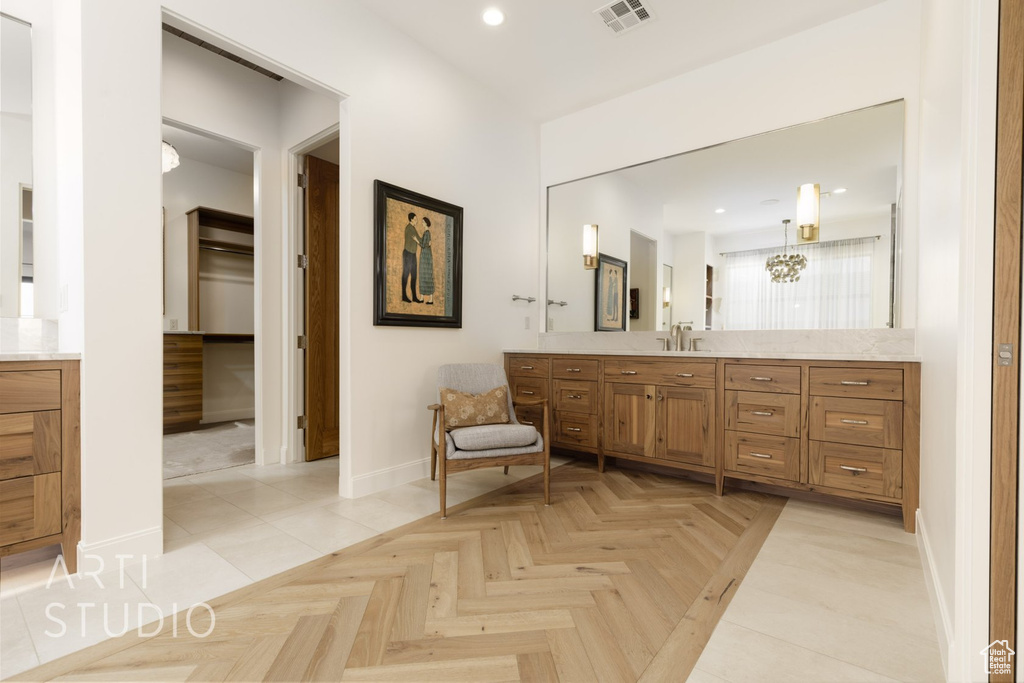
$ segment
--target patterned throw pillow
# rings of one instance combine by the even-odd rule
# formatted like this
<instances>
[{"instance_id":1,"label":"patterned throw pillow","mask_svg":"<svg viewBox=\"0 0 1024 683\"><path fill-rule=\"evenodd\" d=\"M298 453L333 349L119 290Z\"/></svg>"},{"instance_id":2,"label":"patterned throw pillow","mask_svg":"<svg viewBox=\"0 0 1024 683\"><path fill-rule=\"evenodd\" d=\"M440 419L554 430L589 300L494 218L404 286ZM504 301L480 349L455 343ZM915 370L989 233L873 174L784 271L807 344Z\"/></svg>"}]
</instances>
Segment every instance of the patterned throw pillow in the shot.
<instances>
[{"instance_id":1,"label":"patterned throw pillow","mask_svg":"<svg viewBox=\"0 0 1024 683\"><path fill-rule=\"evenodd\" d=\"M445 429L452 429L471 426L510 423L506 388L502 386L481 394L470 394L442 387L440 391L441 400L445 410Z\"/></svg>"}]
</instances>

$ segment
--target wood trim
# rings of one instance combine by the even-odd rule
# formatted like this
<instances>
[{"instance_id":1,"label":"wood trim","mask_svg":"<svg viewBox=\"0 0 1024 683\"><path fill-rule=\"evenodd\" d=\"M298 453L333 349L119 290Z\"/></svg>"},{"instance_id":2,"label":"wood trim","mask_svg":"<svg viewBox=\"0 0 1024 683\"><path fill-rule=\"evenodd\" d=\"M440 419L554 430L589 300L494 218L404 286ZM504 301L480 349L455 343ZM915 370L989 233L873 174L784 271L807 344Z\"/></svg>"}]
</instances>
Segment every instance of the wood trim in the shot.
<instances>
[{"instance_id":1,"label":"wood trim","mask_svg":"<svg viewBox=\"0 0 1024 683\"><path fill-rule=\"evenodd\" d=\"M199 291L199 214L195 211L187 213L187 276L188 298L188 331L199 331L199 314L200 310Z\"/></svg>"},{"instance_id":2,"label":"wood trim","mask_svg":"<svg viewBox=\"0 0 1024 683\"><path fill-rule=\"evenodd\" d=\"M903 450L902 473L903 499L902 508L904 528L909 533L916 533L916 513L919 506L921 392L921 372L920 365L915 363L904 364L903 407Z\"/></svg>"},{"instance_id":3,"label":"wood trim","mask_svg":"<svg viewBox=\"0 0 1024 683\"><path fill-rule=\"evenodd\" d=\"M77 547L81 538L81 473L80 456L81 452L80 437L80 366L78 361L64 361L62 371L62 521L61 543L65 563L70 573L77 573Z\"/></svg>"},{"instance_id":4,"label":"wood trim","mask_svg":"<svg viewBox=\"0 0 1024 683\"><path fill-rule=\"evenodd\" d=\"M996 178L993 301L992 413L989 641L1006 639L1011 649L1019 649L1016 637L1017 573L1017 487L1018 483L1020 384L1020 351L1022 172L1024 129L1024 5L1020 2L1000 2L996 139ZM1013 362L1007 366L996 365L998 344L1013 344ZM1011 682L1015 679L1015 667L1012 662L1010 674L990 675L990 681Z\"/></svg>"}]
</instances>

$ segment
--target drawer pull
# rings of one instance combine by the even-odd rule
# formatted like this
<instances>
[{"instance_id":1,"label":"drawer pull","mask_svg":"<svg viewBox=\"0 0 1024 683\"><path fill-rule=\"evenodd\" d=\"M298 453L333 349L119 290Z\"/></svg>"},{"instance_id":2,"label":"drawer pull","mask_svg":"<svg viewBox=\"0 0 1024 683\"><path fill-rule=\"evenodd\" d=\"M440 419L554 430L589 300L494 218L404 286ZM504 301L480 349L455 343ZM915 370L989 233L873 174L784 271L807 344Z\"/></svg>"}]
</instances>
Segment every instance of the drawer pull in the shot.
<instances>
[{"instance_id":1,"label":"drawer pull","mask_svg":"<svg viewBox=\"0 0 1024 683\"><path fill-rule=\"evenodd\" d=\"M565 371L568 372L577 373L581 372L581 368L566 368Z\"/></svg>"},{"instance_id":2,"label":"drawer pull","mask_svg":"<svg viewBox=\"0 0 1024 683\"><path fill-rule=\"evenodd\" d=\"M685 378L692 378L694 375L691 373L676 373L677 378L678 377Z\"/></svg>"},{"instance_id":3,"label":"drawer pull","mask_svg":"<svg viewBox=\"0 0 1024 683\"><path fill-rule=\"evenodd\" d=\"M524 395L531 396L535 395L535 392L523 390L521 393Z\"/></svg>"},{"instance_id":4,"label":"drawer pull","mask_svg":"<svg viewBox=\"0 0 1024 683\"><path fill-rule=\"evenodd\" d=\"M855 475L862 473L867 472L867 468L847 466L845 465L840 465L840 469L851 472Z\"/></svg>"},{"instance_id":5,"label":"drawer pull","mask_svg":"<svg viewBox=\"0 0 1024 683\"><path fill-rule=\"evenodd\" d=\"M752 381L763 382L770 382L774 379L771 377L754 376L749 378L751 382Z\"/></svg>"},{"instance_id":6,"label":"drawer pull","mask_svg":"<svg viewBox=\"0 0 1024 683\"><path fill-rule=\"evenodd\" d=\"M844 419L846 418L840 420L840 422L844 424L857 425L865 425L870 424L865 420Z\"/></svg>"},{"instance_id":7,"label":"drawer pull","mask_svg":"<svg viewBox=\"0 0 1024 683\"><path fill-rule=\"evenodd\" d=\"M534 426L534 423L529 421L521 420L520 423L521 424L523 425Z\"/></svg>"},{"instance_id":8,"label":"drawer pull","mask_svg":"<svg viewBox=\"0 0 1024 683\"><path fill-rule=\"evenodd\" d=\"M534 366L521 366L520 370L533 370L535 369Z\"/></svg>"},{"instance_id":9,"label":"drawer pull","mask_svg":"<svg viewBox=\"0 0 1024 683\"><path fill-rule=\"evenodd\" d=\"M619 372L623 375L637 375L637 371L632 371L624 370Z\"/></svg>"},{"instance_id":10,"label":"drawer pull","mask_svg":"<svg viewBox=\"0 0 1024 683\"><path fill-rule=\"evenodd\" d=\"M751 411L749 412L753 415L762 416L768 417L773 416L774 413L769 411Z\"/></svg>"},{"instance_id":11,"label":"drawer pull","mask_svg":"<svg viewBox=\"0 0 1024 683\"><path fill-rule=\"evenodd\" d=\"M571 432L580 432L583 430L580 428L568 427L567 426L566 431Z\"/></svg>"},{"instance_id":12,"label":"drawer pull","mask_svg":"<svg viewBox=\"0 0 1024 683\"><path fill-rule=\"evenodd\" d=\"M754 452L750 452L749 455L756 458L765 459L772 459L772 455Z\"/></svg>"},{"instance_id":13,"label":"drawer pull","mask_svg":"<svg viewBox=\"0 0 1024 683\"><path fill-rule=\"evenodd\" d=\"M839 383L844 386L868 386L870 381L858 381L844 380Z\"/></svg>"},{"instance_id":14,"label":"drawer pull","mask_svg":"<svg viewBox=\"0 0 1024 683\"><path fill-rule=\"evenodd\" d=\"M567 398L570 399L577 400L581 400L582 396L578 394L570 394L572 395L567 395Z\"/></svg>"}]
</instances>

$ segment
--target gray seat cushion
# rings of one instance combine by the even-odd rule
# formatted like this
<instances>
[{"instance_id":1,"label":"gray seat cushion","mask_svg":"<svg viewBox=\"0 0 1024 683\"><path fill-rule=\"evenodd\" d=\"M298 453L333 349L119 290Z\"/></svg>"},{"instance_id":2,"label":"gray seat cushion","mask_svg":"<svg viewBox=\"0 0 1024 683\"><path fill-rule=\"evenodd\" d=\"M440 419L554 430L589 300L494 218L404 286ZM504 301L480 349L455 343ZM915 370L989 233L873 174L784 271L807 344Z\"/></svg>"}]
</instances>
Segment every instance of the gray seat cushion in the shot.
<instances>
[{"instance_id":1,"label":"gray seat cushion","mask_svg":"<svg viewBox=\"0 0 1024 683\"><path fill-rule=\"evenodd\" d=\"M532 445L538 440L538 431L533 427L528 425L512 424L491 424L454 429L450 433L452 439L459 450L474 451L513 448L520 448Z\"/></svg>"},{"instance_id":2,"label":"gray seat cushion","mask_svg":"<svg viewBox=\"0 0 1024 683\"><path fill-rule=\"evenodd\" d=\"M538 434L534 443L524 447L500 448L472 451L458 450L455 445L450 432L445 432L446 444L446 459L451 460L492 458L539 453L544 450L543 438Z\"/></svg>"}]
</instances>

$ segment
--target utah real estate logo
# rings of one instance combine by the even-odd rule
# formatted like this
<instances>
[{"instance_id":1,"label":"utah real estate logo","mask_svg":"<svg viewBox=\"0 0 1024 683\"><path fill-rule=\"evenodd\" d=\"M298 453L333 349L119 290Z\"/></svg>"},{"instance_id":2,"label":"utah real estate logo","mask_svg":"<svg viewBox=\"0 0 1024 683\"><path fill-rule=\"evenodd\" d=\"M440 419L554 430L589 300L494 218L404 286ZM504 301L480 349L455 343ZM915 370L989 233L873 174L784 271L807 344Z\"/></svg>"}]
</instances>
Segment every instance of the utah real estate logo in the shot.
<instances>
[{"instance_id":1,"label":"utah real estate logo","mask_svg":"<svg viewBox=\"0 0 1024 683\"><path fill-rule=\"evenodd\" d=\"M986 658L986 675L995 675L1004 674L1009 675L1011 672L1012 656L1016 653L1009 647L1008 640L995 640L985 648L981 650L980 654Z\"/></svg>"}]
</instances>

